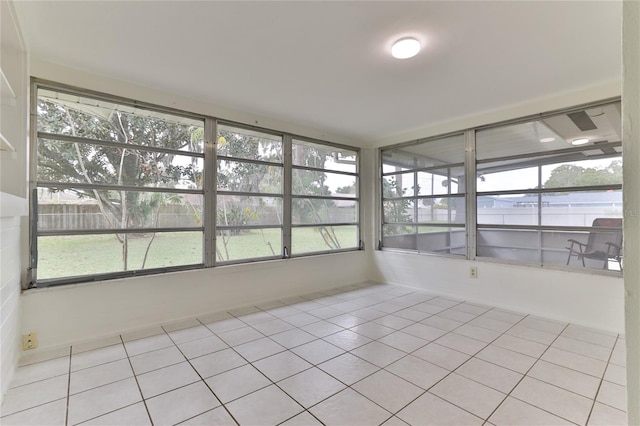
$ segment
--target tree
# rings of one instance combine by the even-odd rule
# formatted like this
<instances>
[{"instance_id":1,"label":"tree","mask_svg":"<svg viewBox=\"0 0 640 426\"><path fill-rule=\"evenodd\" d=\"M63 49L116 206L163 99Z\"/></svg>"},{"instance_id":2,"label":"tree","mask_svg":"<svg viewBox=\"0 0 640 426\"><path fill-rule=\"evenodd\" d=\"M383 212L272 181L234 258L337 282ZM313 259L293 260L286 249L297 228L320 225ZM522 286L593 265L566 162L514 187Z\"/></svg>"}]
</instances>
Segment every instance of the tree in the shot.
<instances>
[{"instance_id":1,"label":"tree","mask_svg":"<svg viewBox=\"0 0 640 426\"><path fill-rule=\"evenodd\" d=\"M408 213L411 209L411 205L410 200L403 198L403 199L383 201L383 219L385 223L389 222L393 223L383 227L384 235L390 235L405 234L411 231L411 227L397 223L409 223L413 221L413 215ZM387 179L383 179L383 198L395 198L404 196L406 191L402 187L397 181L395 177Z\"/></svg>"},{"instance_id":2,"label":"tree","mask_svg":"<svg viewBox=\"0 0 640 426\"><path fill-rule=\"evenodd\" d=\"M329 249L341 249L341 244L333 226L323 225L331 221L330 214L331 210L335 205L334 201L329 199L305 198L293 198L292 203L292 215L293 223L315 223L319 225L315 228ZM292 193L298 195L321 196L332 196L331 192L326 183L327 176L325 172L295 169L293 173ZM292 151L293 161L295 165L324 169L326 165L326 159L332 152L325 147L302 144L293 144Z\"/></svg>"},{"instance_id":3,"label":"tree","mask_svg":"<svg viewBox=\"0 0 640 426\"><path fill-rule=\"evenodd\" d=\"M185 124L123 112L115 108L96 107L86 102L61 101L41 96L38 100L37 109L38 131L86 138L131 145L131 148L112 147L107 145L70 142L42 138L38 138L38 181L52 182L49 190L53 192L62 191L55 186L55 182L86 184L107 184L149 188L149 192L135 191L74 188L63 190L80 198L93 198L98 205L107 227L111 229L122 229L152 227L158 223L159 209L167 203L181 203L180 196L154 191L158 187L196 188L202 179L202 171L197 159L193 157L189 164L174 164L175 155L170 153L137 149L137 147L158 147L182 150L201 151L203 144L203 130L201 126ZM129 233L114 234L122 246L123 271L130 269L128 251ZM150 246L155 237L155 233L149 242L140 268L144 268Z\"/></svg>"},{"instance_id":4,"label":"tree","mask_svg":"<svg viewBox=\"0 0 640 426\"><path fill-rule=\"evenodd\" d=\"M355 184L356 183L349 185L347 185L342 187L338 187L336 190L336 193L343 194L354 194L356 193Z\"/></svg>"},{"instance_id":5,"label":"tree","mask_svg":"<svg viewBox=\"0 0 640 426\"><path fill-rule=\"evenodd\" d=\"M262 193L282 194L282 167L274 166L242 161L244 159L265 161L275 163L282 163L282 143L278 140L274 140L253 134L234 131L233 129L220 126L218 134L217 144L218 156L231 157L233 160L219 160L217 168L217 190L250 193L258 195ZM267 205L264 197L248 197L229 195L219 195L217 201L217 224L225 226L235 226L263 224L261 219L268 214L275 214L275 223L282 223L281 214L282 207L277 200L275 205ZM247 231L233 229L217 231L218 236L216 248L216 252L218 260L230 260L230 254L228 249L230 240L234 235L241 235ZM276 252L261 230L263 241L269 248L273 256Z\"/></svg>"},{"instance_id":6,"label":"tree","mask_svg":"<svg viewBox=\"0 0 640 426\"><path fill-rule=\"evenodd\" d=\"M160 187L197 189L203 187L203 162L200 158L182 156L138 147L204 152L204 130L202 125L184 124L177 120L149 117L97 105L97 101L83 99L79 102L55 99L43 95L38 98L38 128L40 132L67 135L118 143L131 146L126 148L38 138L38 179L53 192L62 191L73 193L79 198L92 198L98 206L107 229L152 228L157 225L160 210L170 204L185 203L192 208L195 222L202 223L202 211L186 199L153 190ZM243 159L283 163L282 141L220 125L217 148L218 155L217 190L253 194L283 194L283 167L250 162ZM219 194L217 206L217 225L234 226L282 223L282 197L254 197ZM327 220L326 213L334 204L332 200L299 198L293 201L293 209L298 218L320 224L318 229L329 248L340 248L340 243L332 227L323 225ZM293 181L294 194L330 196L324 172L296 170ZM308 167L324 168L327 148L294 144L294 156ZM76 184L101 184L149 188L149 191L106 190L75 187L63 190L55 186L57 182ZM216 254L220 260L229 260L227 246L230 238L246 230L220 230ZM131 233L114 234L122 246L123 270L137 269L137 265L129 265L128 243ZM275 250L262 234L264 241L275 256ZM154 239L153 235L146 250L147 255ZM146 254L141 266L146 264Z\"/></svg>"},{"instance_id":7,"label":"tree","mask_svg":"<svg viewBox=\"0 0 640 426\"><path fill-rule=\"evenodd\" d=\"M607 185L612 184L620 184L622 181L622 160L613 160L608 166L584 168L580 166L568 164L562 165L557 167L551 172L550 176L544 184L544 188L557 188L577 186Z\"/></svg>"}]
</instances>

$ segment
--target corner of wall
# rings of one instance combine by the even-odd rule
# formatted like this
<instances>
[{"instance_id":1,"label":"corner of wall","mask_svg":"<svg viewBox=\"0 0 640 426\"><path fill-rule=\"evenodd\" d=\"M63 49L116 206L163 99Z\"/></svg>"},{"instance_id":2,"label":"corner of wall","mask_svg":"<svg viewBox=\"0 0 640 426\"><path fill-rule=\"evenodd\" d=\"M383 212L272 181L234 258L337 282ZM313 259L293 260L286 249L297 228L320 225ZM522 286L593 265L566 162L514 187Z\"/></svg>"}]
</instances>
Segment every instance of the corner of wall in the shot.
<instances>
[{"instance_id":1,"label":"corner of wall","mask_svg":"<svg viewBox=\"0 0 640 426\"><path fill-rule=\"evenodd\" d=\"M0 187L0 255L2 272L0 276L0 309L1 313L0 334L0 401L4 397L16 369L21 352L20 322L21 316L21 279L23 271L22 219L28 214L28 201L27 197L28 179L27 172L28 146L27 129L29 80L27 54L25 45L11 0L0 0L1 36L0 63L2 79L0 132L3 140L3 149L0 153L1 170Z\"/></svg>"},{"instance_id":2,"label":"corner of wall","mask_svg":"<svg viewBox=\"0 0 640 426\"><path fill-rule=\"evenodd\" d=\"M623 126L624 178L623 193L625 209L624 224L625 241L624 245L625 256L631 259L637 259L640 255L640 188L638 184L640 180L640 27L640 2L626 0L623 4L623 96L622 100L623 118ZM628 424L633 425L640 424L640 281L640 263L629 261L625 268L625 276L624 281L626 297L625 304L626 328L627 377L628 407Z\"/></svg>"}]
</instances>

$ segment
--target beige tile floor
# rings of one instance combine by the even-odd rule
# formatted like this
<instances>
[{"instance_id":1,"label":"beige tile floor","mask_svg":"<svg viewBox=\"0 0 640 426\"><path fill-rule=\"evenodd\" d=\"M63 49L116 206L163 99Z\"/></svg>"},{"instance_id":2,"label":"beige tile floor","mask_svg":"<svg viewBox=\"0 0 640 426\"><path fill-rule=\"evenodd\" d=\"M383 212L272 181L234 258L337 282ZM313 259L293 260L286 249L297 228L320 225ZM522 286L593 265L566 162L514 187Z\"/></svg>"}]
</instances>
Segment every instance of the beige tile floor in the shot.
<instances>
[{"instance_id":1,"label":"beige tile floor","mask_svg":"<svg viewBox=\"0 0 640 426\"><path fill-rule=\"evenodd\" d=\"M71 347L66 350L24 358L6 395L0 417L2 425L150 425L320 425L484 425L617 425L626 423L626 403L624 338L620 335L438 296L407 288L388 285L359 285L227 312Z\"/></svg>"}]
</instances>

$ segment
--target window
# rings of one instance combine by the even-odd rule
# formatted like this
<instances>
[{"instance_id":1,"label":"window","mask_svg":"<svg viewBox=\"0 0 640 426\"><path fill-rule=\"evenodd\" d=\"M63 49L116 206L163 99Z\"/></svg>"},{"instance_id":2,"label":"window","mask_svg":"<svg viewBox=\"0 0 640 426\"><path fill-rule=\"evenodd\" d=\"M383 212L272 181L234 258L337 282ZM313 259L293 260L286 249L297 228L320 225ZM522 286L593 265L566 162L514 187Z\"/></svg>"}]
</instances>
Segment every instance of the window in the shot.
<instances>
[{"instance_id":1,"label":"window","mask_svg":"<svg viewBox=\"0 0 640 426\"><path fill-rule=\"evenodd\" d=\"M65 278L151 269L180 267L203 264L203 120L95 99L70 93L40 88L37 94L37 165L36 170L37 234L37 278L42 281Z\"/></svg>"},{"instance_id":2,"label":"window","mask_svg":"<svg viewBox=\"0 0 640 426\"><path fill-rule=\"evenodd\" d=\"M32 285L41 286L269 259L359 249L359 153L357 149L302 139L283 133L219 121L214 118L176 111L56 85L35 82L33 87L36 98L34 114L35 152L32 177L34 215L32 219Z\"/></svg>"},{"instance_id":3,"label":"window","mask_svg":"<svg viewBox=\"0 0 640 426\"><path fill-rule=\"evenodd\" d=\"M477 172L477 256L545 265L565 265L599 269L620 270L618 247L606 247L606 242L621 243L621 229L611 228L616 222L594 228L595 219L622 218L622 153L620 133L620 103L611 103L515 124L480 130L476 132ZM586 244L594 230L603 238L603 244L592 249L603 254L586 257L584 267L580 256L569 256L570 239ZM587 139L584 145L572 145L577 139ZM609 248L610 258L602 258Z\"/></svg>"},{"instance_id":4,"label":"window","mask_svg":"<svg viewBox=\"0 0 640 426\"><path fill-rule=\"evenodd\" d=\"M249 259L282 257L283 234L283 144L281 136L268 134L220 124L217 129L217 159L216 236L216 258L219 263Z\"/></svg>"},{"instance_id":5,"label":"window","mask_svg":"<svg viewBox=\"0 0 640 426\"><path fill-rule=\"evenodd\" d=\"M622 270L622 158L620 102L610 102L559 113L541 115L533 119L469 130L462 135L434 139L382 149L382 213L381 246L423 252L466 255L470 258L491 258L520 263L543 265L559 265L583 269ZM465 185L465 175L472 177ZM467 158L465 163L465 134ZM466 246L473 248L465 253Z\"/></svg>"},{"instance_id":6,"label":"window","mask_svg":"<svg viewBox=\"0 0 640 426\"><path fill-rule=\"evenodd\" d=\"M464 134L423 141L416 144L382 150L382 185L383 205L382 246L387 247L445 254L466 255L465 208L465 141Z\"/></svg>"},{"instance_id":7,"label":"window","mask_svg":"<svg viewBox=\"0 0 640 426\"><path fill-rule=\"evenodd\" d=\"M292 145L292 255L336 250L353 249L359 247L359 200L358 155L355 150L336 148L294 138Z\"/></svg>"}]
</instances>

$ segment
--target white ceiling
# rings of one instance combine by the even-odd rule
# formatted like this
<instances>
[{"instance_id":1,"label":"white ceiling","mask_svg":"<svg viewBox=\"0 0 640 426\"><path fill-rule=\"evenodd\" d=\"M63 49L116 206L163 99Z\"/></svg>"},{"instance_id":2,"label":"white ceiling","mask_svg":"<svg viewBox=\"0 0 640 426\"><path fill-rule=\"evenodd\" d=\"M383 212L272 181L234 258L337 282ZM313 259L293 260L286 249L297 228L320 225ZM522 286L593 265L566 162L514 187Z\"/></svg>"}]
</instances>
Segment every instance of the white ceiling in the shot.
<instances>
[{"instance_id":1,"label":"white ceiling","mask_svg":"<svg viewBox=\"0 0 640 426\"><path fill-rule=\"evenodd\" d=\"M27 44L34 57L191 98L303 125L362 141L374 141L437 123L529 100L621 80L621 2L553 1L513 2L457 1L427 2L352 2L82 1L15 1L15 6ZM399 60L389 57L391 41L410 34L423 41L424 49L415 59Z\"/></svg>"}]
</instances>

